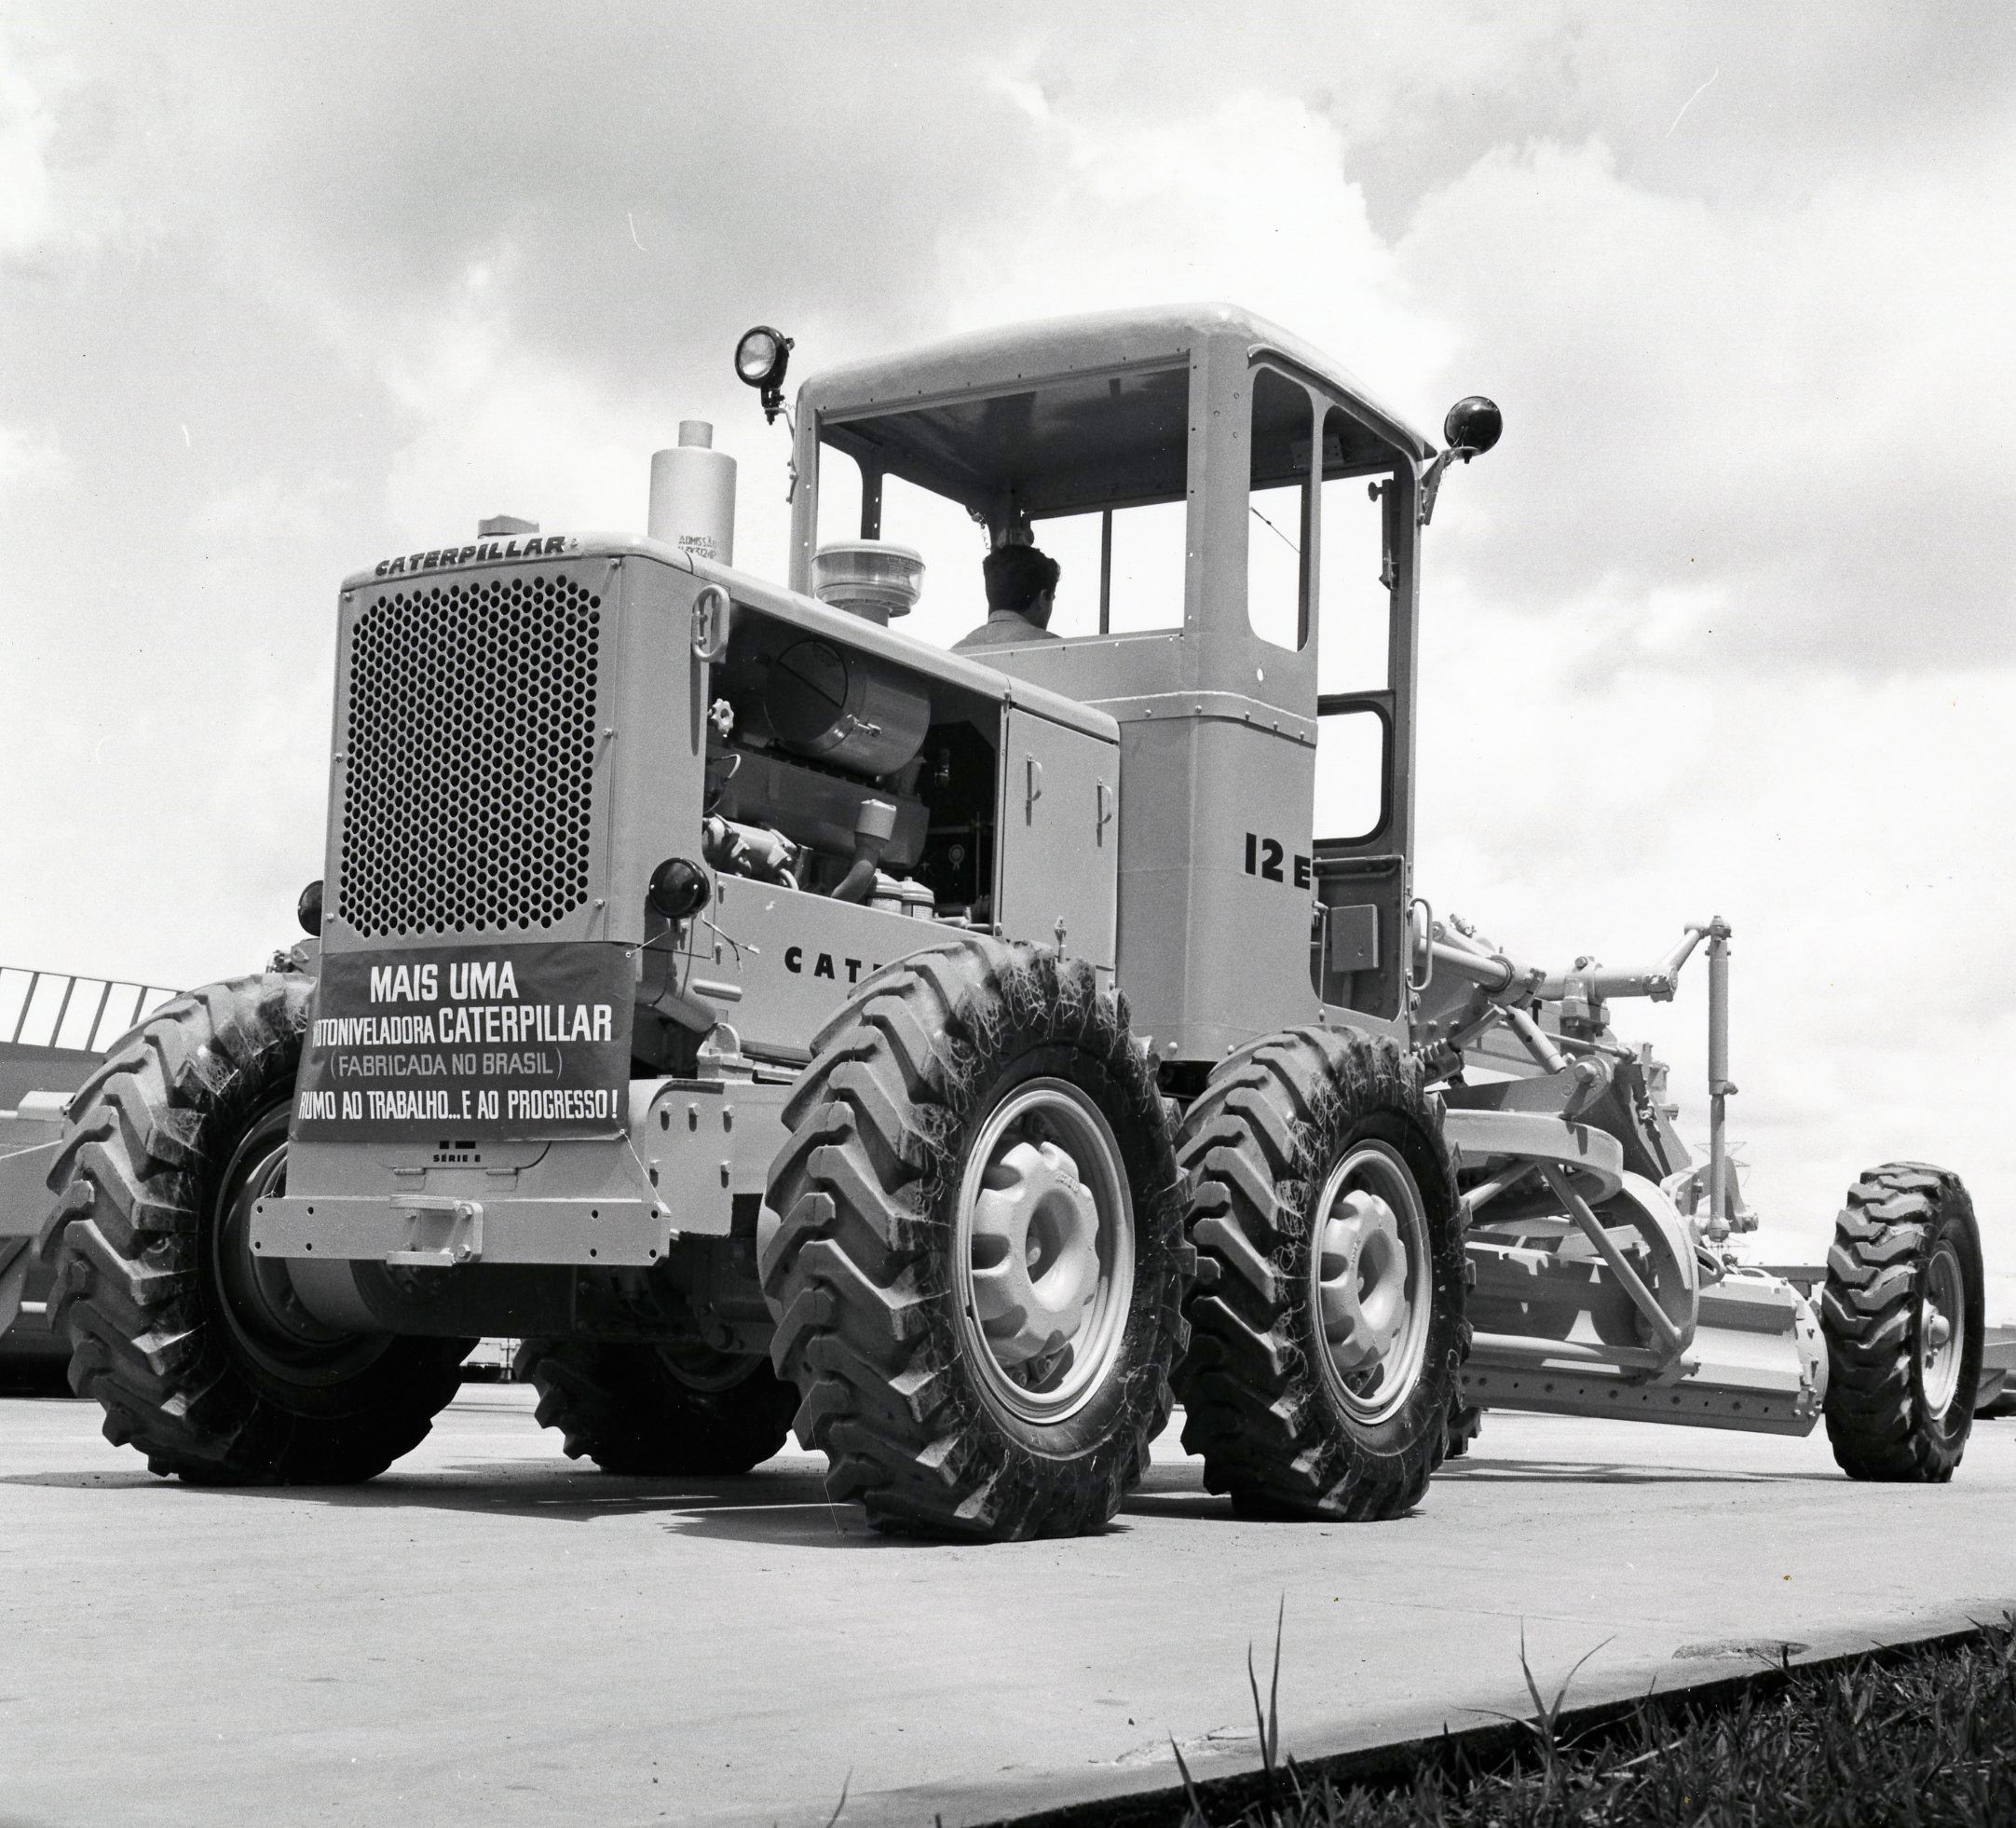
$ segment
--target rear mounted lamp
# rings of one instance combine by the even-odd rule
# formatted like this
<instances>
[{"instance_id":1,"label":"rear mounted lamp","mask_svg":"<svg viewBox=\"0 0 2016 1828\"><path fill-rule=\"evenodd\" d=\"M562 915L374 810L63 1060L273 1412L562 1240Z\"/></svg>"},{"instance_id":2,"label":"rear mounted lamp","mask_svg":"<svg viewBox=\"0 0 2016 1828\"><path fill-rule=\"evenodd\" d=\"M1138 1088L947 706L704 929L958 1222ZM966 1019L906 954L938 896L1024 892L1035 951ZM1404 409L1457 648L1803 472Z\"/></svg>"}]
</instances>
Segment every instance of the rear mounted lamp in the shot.
<instances>
[{"instance_id":1,"label":"rear mounted lamp","mask_svg":"<svg viewBox=\"0 0 2016 1828\"><path fill-rule=\"evenodd\" d=\"M1487 397L1472 395L1460 400L1449 410L1444 422L1445 447L1419 474L1417 524L1425 528L1431 520L1442 478L1451 461L1460 460L1465 464L1494 447L1503 433L1503 417L1499 407Z\"/></svg>"},{"instance_id":2,"label":"rear mounted lamp","mask_svg":"<svg viewBox=\"0 0 2016 1828\"><path fill-rule=\"evenodd\" d=\"M1492 401L1481 396L1468 396L1457 402L1449 411L1444 423L1444 443L1467 461L1473 455L1482 455L1494 447L1502 435L1503 422L1501 410Z\"/></svg>"},{"instance_id":3,"label":"rear mounted lamp","mask_svg":"<svg viewBox=\"0 0 2016 1828\"><path fill-rule=\"evenodd\" d=\"M323 880L318 879L306 885L297 901L296 913L299 923L305 932L311 935L320 935L323 916Z\"/></svg>"},{"instance_id":4,"label":"rear mounted lamp","mask_svg":"<svg viewBox=\"0 0 2016 1828\"><path fill-rule=\"evenodd\" d=\"M709 905L713 885L704 868L688 859L675 857L665 860L653 872L646 895L651 907L667 920L676 922L687 920Z\"/></svg>"}]
</instances>

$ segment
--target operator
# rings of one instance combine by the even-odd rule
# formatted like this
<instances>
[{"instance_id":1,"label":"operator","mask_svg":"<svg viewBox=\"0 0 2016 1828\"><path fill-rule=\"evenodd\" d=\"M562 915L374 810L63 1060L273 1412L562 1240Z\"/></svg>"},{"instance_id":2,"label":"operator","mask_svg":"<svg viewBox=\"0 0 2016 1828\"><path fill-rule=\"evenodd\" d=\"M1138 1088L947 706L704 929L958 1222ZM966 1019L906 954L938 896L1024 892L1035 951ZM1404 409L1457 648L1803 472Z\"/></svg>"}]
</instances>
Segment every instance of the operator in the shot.
<instances>
[{"instance_id":1,"label":"operator","mask_svg":"<svg viewBox=\"0 0 2016 1828\"><path fill-rule=\"evenodd\" d=\"M1030 544L1003 544L990 550L981 566L989 613L986 621L954 643L954 650L968 650L997 646L1059 639L1048 628L1060 571L1059 563Z\"/></svg>"}]
</instances>

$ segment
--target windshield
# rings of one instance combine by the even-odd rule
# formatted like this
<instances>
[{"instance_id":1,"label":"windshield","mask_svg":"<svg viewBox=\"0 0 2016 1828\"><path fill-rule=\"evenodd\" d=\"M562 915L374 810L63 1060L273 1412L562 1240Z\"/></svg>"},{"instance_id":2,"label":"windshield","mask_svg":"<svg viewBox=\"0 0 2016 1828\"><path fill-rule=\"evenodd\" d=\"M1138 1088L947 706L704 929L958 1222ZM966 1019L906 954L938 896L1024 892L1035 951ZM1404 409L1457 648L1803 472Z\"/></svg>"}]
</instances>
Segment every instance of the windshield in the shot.
<instances>
[{"instance_id":1,"label":"windshield","mask_svg":"<svg viewBox=\"0 0 2016 1828\"><path fill-rule=\"evenodd\" d=\"M819 545L852 539L879 539L915 548L926 562L921 599L902 632L947 647L987 620L980 564L992 542L1025 536L1061 566L1049 632L1069 638L1181 626L1187 525L1189 369L1179 365L1067 377L1017 391L830 421L821 427L817 528Z\"/></svg>"}]
</instances>

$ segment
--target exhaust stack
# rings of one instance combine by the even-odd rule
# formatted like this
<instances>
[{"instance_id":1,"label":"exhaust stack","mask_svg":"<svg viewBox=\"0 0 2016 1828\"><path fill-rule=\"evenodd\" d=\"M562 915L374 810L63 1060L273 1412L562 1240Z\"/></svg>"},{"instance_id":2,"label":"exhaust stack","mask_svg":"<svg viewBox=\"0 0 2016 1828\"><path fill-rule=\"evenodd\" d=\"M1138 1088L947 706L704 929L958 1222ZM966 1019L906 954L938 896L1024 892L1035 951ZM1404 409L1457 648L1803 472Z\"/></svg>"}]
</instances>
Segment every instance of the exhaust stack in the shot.
<instances>
[{"instance_id":1,"label":"exhaust stack","mask_svg":"<svg viewBox=\"0 0 2016 1828\"><path fill-rule=\"evenodd\" d=\"M732 456L712 449L713 427L708 421L688 420L680 422L677 446L654 453L651 463L647 535L653 539L676 546L692 556L729 566L733 561L736 463Z\"/></svg>"}]
</instances>

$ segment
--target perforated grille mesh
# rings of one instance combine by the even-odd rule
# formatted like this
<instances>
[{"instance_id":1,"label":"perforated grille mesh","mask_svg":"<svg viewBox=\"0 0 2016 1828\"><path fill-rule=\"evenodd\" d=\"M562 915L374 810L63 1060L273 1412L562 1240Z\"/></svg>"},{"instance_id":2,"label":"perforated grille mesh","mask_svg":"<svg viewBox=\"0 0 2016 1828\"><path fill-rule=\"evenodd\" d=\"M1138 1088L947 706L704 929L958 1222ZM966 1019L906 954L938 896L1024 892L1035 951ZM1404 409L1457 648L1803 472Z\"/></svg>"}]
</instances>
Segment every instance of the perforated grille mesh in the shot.
<instances>
[{"instance_id":1,"label":"perforated grille mesh","mask_svg":"<svg viewBox=\"0 0 2016 1828\"><path fill-rule=\"evenodd\" d=\"M348 743L336 915L363 936L544 929L584 902L590 886L592 783L596 722L601 599L564 575L518 575L420 587L384 594L361 612L353 634L348 695Z\"/></svg>"}]
</instances>

